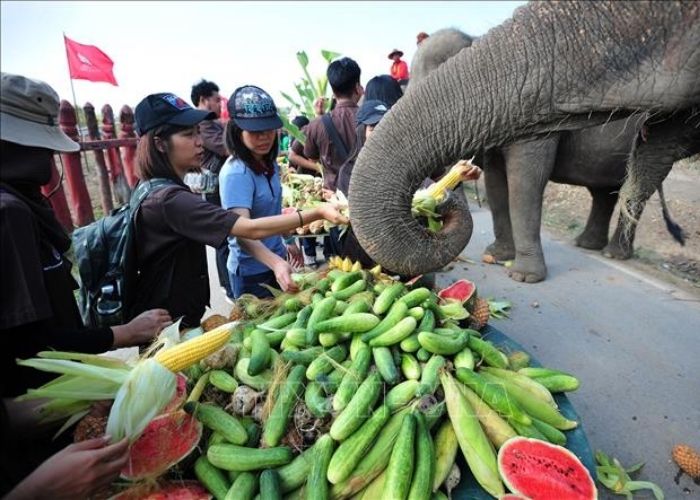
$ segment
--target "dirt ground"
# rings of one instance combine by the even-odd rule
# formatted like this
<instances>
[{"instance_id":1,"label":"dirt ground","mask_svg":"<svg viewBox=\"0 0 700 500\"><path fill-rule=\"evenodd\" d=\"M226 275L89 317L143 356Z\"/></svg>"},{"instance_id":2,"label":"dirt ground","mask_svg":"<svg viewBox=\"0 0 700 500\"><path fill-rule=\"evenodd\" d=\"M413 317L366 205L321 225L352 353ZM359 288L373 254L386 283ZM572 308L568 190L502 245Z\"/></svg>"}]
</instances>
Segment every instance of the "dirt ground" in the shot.
<instances>
[{"instance_id":1,"label":"dirt ground","mask_svg":"<svg viewBox=\"0 0 700 500\"><path fill-rule=\"evenodd\" d=\"M668 233L662 215L658 192L651 198L644 211L636 234L634 258L626 262L635 268L656 278L669 282L700 297L700 155L678 162L674 167L664 183L664 192L672 218L683 228L686 236L685 246L681 246ZM544 193L543 228L554 236L572 242L583 228L589 212L591 199L587 190L582 187L549 183ZM479 182L479 193L483 202L486 197L483 182ZM476 200L472 183L468 188L470 202ZM610 235L614 230L618 215L617 210L610 225Z\"/></svg>"}]
</instances>

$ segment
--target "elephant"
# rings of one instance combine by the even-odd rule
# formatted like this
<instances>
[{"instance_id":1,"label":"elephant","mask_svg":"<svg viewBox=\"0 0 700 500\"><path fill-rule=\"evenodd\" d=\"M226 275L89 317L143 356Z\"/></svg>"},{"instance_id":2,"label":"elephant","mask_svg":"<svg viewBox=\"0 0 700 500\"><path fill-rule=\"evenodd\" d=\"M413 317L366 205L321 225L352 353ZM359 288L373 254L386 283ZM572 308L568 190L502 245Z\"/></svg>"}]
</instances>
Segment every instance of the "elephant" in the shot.
<instances>
[{"instance_id":1,"label":"elephant","mask_svg":"<svg viewBox=\"0 0 700 500\"><path fill-rule=\"evenodd\" d=\"M416 275L440 269L453 260L468 243L473 227L468 208L452 197L438 209L445 219L441 231L430 232L411 216L411 197L422 180L435 169L489 149L524 144L534 139L553 150L556 144L551 134L603 125L617 119L649 117L644 124L646 131L636 137L628 163L629 174L621 193L628 233L633 232L633 219L648 196L660 185L673 162L698 150L700 142L700 6L698 2L660 2L575 1L569 2L531 2L515 10L512 18L494 28L429 74L423 81L411 86L375 129L359 155L350 183L351 222L361 245L376 262L404 275ZM550 175L523 175L521 192L541 192ZM527 221L527 214L519 213L512 220L515 234L524 223L537 228L540 223ZM675 137L672 145L662 148L658 142ZM526 155L524 169L537 173ZM527 261L530 255L515 255Z\"/></svg>"},{"instance_id":2,"label":"elephant","mask_svg":"<svg viewBox=\"0 0 700 500\"><path fill-rule=\"evenodd\" d=\"M578 246L589 249L602 250L607 255L622 259L631 258L633 242L629 239L620 218L614 235L608 244L609 223L621 188L625 179L626 164L633 141L642 124L626 120L617 120L606 124L583 129L552 132L544 139L532 139L486 151L477 162L483 167L488 201L492 213L495 241L485 249L485 256L502 261L516 259L506 271L513 280L531 283L543 280L547 274L540 238L540 230L544 183L541 190L520 192L518 187L524 187L523 176L547 177L554 182L585 186L592 196L592 205L585 228L575 241ZM434 33L420 45L411 63L412 72L409 85L415 85L448 59L472 44L473 38L457 29L447 28ZM514 234L511 220L522 216L523 223L518 226L519 232ZM512 200L508 190L514 191Z\"/></svg>"}]
</instances>

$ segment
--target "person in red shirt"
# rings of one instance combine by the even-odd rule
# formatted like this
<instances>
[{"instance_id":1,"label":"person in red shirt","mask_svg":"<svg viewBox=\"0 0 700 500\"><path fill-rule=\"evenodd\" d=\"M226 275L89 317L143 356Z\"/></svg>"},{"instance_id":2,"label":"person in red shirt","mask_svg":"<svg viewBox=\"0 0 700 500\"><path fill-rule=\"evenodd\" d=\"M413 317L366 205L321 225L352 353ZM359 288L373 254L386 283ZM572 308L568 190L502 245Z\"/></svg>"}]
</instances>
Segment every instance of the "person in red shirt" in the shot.
<instances>
[{"instance_id":1,"label":"person in red shirt","mask_svg":"<svg viewBox=\"0 0 700 500\"><path fill-rule=\"evenodd\" d=\"M388 56L389 59L393 60L390 70L391 77L398 81L402 85L408 82L409 76L408 66L406 62L400 59L404 54L403 52L395 48Z\"/></svg>"}]
</instances>

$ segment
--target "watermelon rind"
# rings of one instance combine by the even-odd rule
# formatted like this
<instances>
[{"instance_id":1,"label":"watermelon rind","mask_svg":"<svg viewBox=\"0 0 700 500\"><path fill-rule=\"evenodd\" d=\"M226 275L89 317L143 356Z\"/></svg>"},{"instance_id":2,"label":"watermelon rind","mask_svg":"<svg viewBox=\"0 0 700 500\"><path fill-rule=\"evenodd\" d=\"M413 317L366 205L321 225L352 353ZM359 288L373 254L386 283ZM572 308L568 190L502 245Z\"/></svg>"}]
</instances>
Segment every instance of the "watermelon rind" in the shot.
<instances>
[{"instance_id":1,"label":"watermelon rind","mask_svg":"<svg viewBox=\"0 0 700 500\"><path fill-rule=\"evenodd\" d=\"M454 299L458 300L463 304L469 304L476 299L477 295L476 290L476 285L471 281L464 279L460 279L448 286L438 292L438 297L443 300L450 299Z\"/></svg>"},{"instance_id":2,"label":"watermelon rind","mask_svg":"<svg viewBox=\"0 0 700 500\"><path fill-rule=\"evenodd\" d=\"M588 470L572 452L563 447L540 440L518 436L511 438L503 444L498 453L498 468L502 479L512 493L534 500L541 500L559 498L570 500L593 500L598 498L595 484Z\"/></svg>"}]
</instances>

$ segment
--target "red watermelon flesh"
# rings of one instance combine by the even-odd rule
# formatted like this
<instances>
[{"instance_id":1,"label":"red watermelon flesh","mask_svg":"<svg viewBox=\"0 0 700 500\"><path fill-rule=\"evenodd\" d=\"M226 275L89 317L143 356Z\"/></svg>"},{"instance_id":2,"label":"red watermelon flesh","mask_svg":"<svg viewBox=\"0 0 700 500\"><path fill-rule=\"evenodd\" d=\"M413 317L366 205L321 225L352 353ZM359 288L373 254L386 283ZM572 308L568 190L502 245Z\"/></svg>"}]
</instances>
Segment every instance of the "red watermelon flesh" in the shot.
<instances>
[{"instance_id":1,"label":"red watermelon flesh","mask_svg":"<svg viewBox=\"0 0 700 500\"><path fill-rule=\"evenodd\" d=\"M453 283L439 292L438 295L441 299L454 299L458 300L463 304L470 300L475 295L476 289L475 284L465 279L461 279Z\"/></svg>"},{"instance_id":2,"label":"red watermelon flesh","mask_svg":"<svg viewBox=\"0 0 700 500\"><path fill-rule=\"evenodd\" d=\"M123 478L133 480L157 477L186 457L199 443L202 433L202 424L183 410L179 410L171 413L161 415L152 420L141 435L131 446L129 461L121 472Z\"/></svg>"},{"instance_id":3,"label":"red watermelon flesh","mask_svg":"<svg viewBox=\"0 0 700 500\"><path fill-rule=\"evenodd\" d=\"M166 414L180 409L184 403L187 397L187 378L181 374L177 374L176 383L176 390L175 394L172 399L165 408L161 414Z\"/></svg>"},{"instance_id":4,"label":"red watermelon flesh","mask_svg":"<svg viewBox=\"0 0 700 500\"><path fill-rule=\"evenodd\" d=\"M533 500L582 500L597 499L597 491L593 480L588 471L576 456L565 448L539 440L515 436L504 443L498 453L498 467L501 476L510 491Z\"/></svg>"},{"instance_id":5,"label":"red watermelon flesh","mask_svg":"<svg viewBox=\"0 0 700 500\"><path fill-rule=\"evenodd\" d=\"M212 497L204 487L198 481L180 481L178 482L160 483L154 490L152 486L146 484L133 487L111 498L111 500L210 500Z\"/></svg>"}]
</instances>

